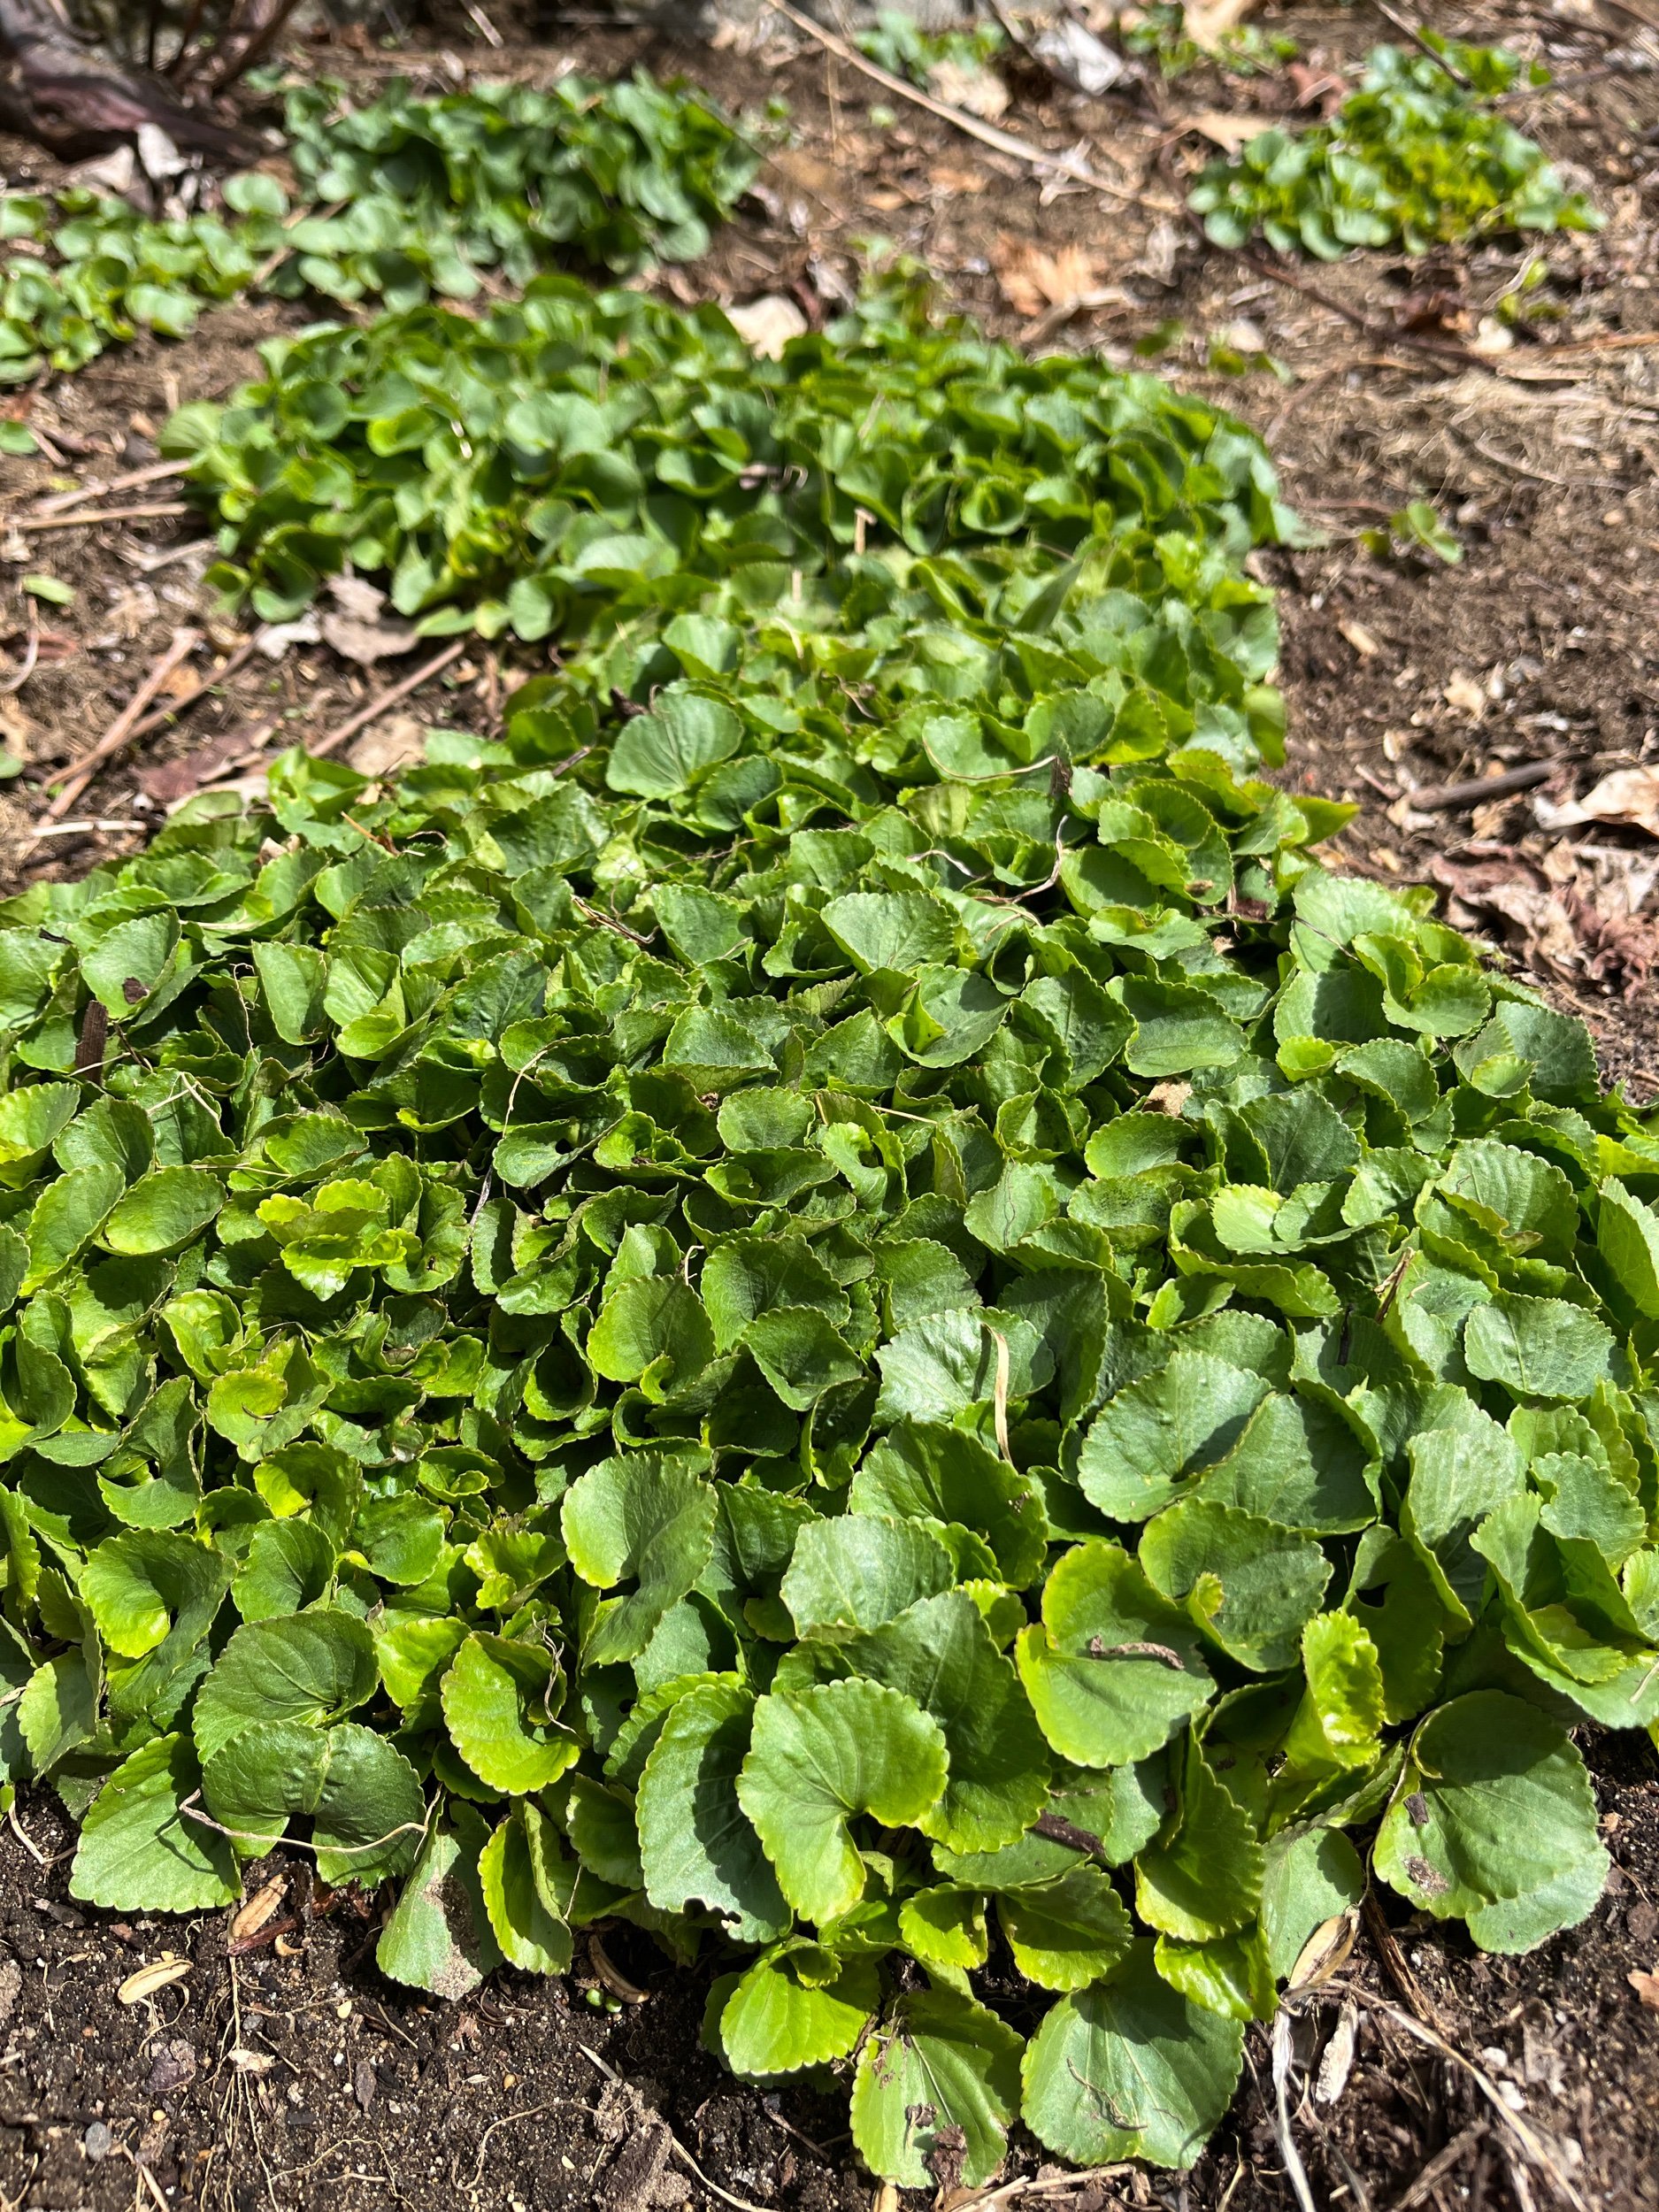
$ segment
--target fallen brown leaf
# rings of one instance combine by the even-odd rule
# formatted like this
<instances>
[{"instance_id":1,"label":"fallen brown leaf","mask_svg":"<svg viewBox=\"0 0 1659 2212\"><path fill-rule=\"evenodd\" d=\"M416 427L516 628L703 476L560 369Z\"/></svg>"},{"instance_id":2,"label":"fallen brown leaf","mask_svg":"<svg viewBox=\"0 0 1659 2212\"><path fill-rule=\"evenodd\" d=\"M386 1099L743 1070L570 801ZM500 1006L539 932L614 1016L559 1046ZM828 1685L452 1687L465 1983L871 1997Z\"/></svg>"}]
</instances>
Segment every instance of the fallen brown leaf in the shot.
<instances>
[{"instance_id":1,"label":"fallen brown leaf","mask_svg":"<svg viewBox=\"0 0 1659 2212\"><path fill-rule=\"evenodd\" d=\"M1659 1973L1638 1970L1631 1971L1627 1978L1630 1985L1635 1992L1643 2006L1659 2012Z\"/></svg>"},{"instance_id":2,"label":"fallen brown leaf","mask_svg":"<svg viewBox=\"0 0 1659 2212\"><path fill-rule=\"evenodd\" d=\"M1235 155L1239 150L1259 134L1275 127L1272 118L1220 111L1205 111L1181 119L1180 127L1201 135L1229 155Z\"/></svg>"},{"instance_id":3,"label":"fallen brown leaf","mask_svg":"<svg viewBox=\"0 0 1659 2212\"><path fill-rule=\"evenodd\" d=\"M1639 767L1612 772L1599 781L1582 799L1556 807L1542 797L1534 802L1534 811L1541 827L1551 832L1586 822L1624 823L1659 838L1659 768Z\"/></svg>"},{"instance_id":4,"label":"fallen brown leaf","mask_svg":"<svg viewBox=\"0 0 1659 2212\"><path fill-rule=\"evenodd\" d=\"M941 161L929 170L929 181L934 189L956 195L973 196L983 192L992 180L988 171Z\"/></svg>"},{"instance_id":5,"label":"fallen brown leaf","mask_svg":"<svg viewBox=\"0 0 1659 2212\"><path fill-rule=\"evenodd\" d=\"M756 355L767 359L780 359L788 341L807 333L809 326L806 316L794 300L775 293L726 310L727 319Z\"/></svg>"},{"instance_id":6,"label":"fallen brown leaf","mask_svg":"<svg viewBox=\"0 0 1659 2212\"><path fill-rule=\"evenodd\" d=\"M192 1970L188 1960L171 1959L153 1962L127 1978L119 1985L117 1992L118 2001L125 2006L134 2005L155 1994L160 1990L184 1978Z\"/></svg>"},{"instance_id":7,"label":"fallen brown leaf","mask_svg":"<svg viewBox=\"0 0 1659 2212\"><path fill-rule=\"evenodd\" d=\"M991 257L1003 295L1016 312L1026 318L1045 319L1091 305L1106 304L1121 296L1115 289L1102 286L1098 269L1084 249L1075 244L1064 245L1052 255L1032 242L1004 234L999 239Z\"/></svg>"},{"instance_id":8,"label":"fallen brown leaf","mask_svg":"<svg viewBox=\"0 0 1659 2212\"><path fill-rule=\"evenodd\" d=\"M1487 704L1486 695L1482 687L1471 678L1460 672L1454 674L1445 686L1443 695L1448 703L1473 720L1479 720L1483 717Z\"/></svg>"},{"instance_id":9,"label":"fallen brown leaf","mask_svg":"<svg viewBox=\"0 0 1659 2212\"><path fill-rule=\"evenodd\" d=\"M394 713L370 726L348 749L348 764L360 774L379 778L423 758L427 724L408 713Z\"/></svg>"},{"instance_id":10,"label":"fallen brown leaf","mask_svg":"<svg viewBox=\"0 0 1659 2212\"><path fill-rule=\"evenodd\" d=\"M1226 33L1237 27L1254 9L1256 0L1189 0L1185 13L1185 30L1200 47L1212 49Z\"/></svg>"},{"instance_id":11,"label":"fallen brown leaf","mask_svg":"<svg viewBox=\"0 0 1659 2212\"><path fill-rule=\"evenodd\" d=\"M363 578L348 573L330 579L327 588L334 605L319 618L321 636L337 653L359 665L371 665L381 659L397 657L412 650L419 641L415 626L395 614L387 614L387 594Z\"/></svg>"},{"instance_id":12,"label":"fallen brown leaf","mask_svg":"<svg viewBox=\"0 0 1659 2212\"><path fill-rule=\"evenodd\" d=\"M1358 1926L1358 1914L1351 1909L1325 1920L1307 1940L1293 1965L1287 1985L1293 1992L1321 1985L1340 1968L1353 1950Z\"/></svg>"},{"instance_id":13,"label":"fallen brown leaf","mask_svg":"<svg viewBox=\"0 0 1659 2212\"><path fill-rule=\"evenodd\" d=\"M988 122L997 122L1010 105L1010 92L1002 79L994 71L976 64L960 64L947 60L936 64L928 73L928 88L936 99Z\"/></svg>"},{"instance_id":14,"label":"fallen brown leaf","mask_svg":"<svg viewBox=\"0 0 1659 2212\"><path fill-rule=\"evenodd\" d=\"M287 1876L278 1875L268 1881L234 1912L229 1924L229 1939L234 1944L245 1941L270 1920L283 1898Z\"/></svg>"}]
</instances>

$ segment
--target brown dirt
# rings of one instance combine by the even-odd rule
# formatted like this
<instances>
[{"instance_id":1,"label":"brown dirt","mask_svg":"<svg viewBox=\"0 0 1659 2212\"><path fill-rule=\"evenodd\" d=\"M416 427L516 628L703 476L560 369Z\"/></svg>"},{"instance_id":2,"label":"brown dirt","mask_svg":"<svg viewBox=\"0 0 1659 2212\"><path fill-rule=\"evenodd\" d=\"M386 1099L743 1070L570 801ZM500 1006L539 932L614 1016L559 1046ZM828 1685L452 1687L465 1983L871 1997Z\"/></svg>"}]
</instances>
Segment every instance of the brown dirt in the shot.
<instances>
[{"instance_id":1,"label":"brown dirt","mask_svg":"<svg viewBox=\"0 0 1659 2212\"><path fill-rule=\"evenodd\" d=\"M1547 276L1507 353L1467 353L1535 251L1511 240L1417 265L1374 255L1296 275L1324 299L1198 244L1183 220L1061 189L910 106L884 126L888 96L804 44L711 52L641 31L515 37L491 58L446 0L441 31L399 58L418 72L448 47L480 68L685 69L733 106L787 97L795 136L703 264L664 279L672 296L743 301L779 290L832 311L877 234L931 267L942 296L1007 336L1133 360L1136 340L1164 348L1148 364L1233 407L1270 436L1292 497L1327 541L1262 563L1281 593L1292 783L1359 804L1338 851L1349 867L1448 890L1452 911L1594 1025L1609 1074L1659 1092L1655 839L1630 822L1559 823L1555 812L1611 771L1659 764L1659 347L1607 342L1659 326L1659 74L1608 64L1633 29L1627 11L1433 1L1416 12L1459 35L1507 35L1548 58L1563 82L1524 119L1610 214L1600 237L1542 242ZM36 1857L0 1828L0 2201L12 2208L380 2208L753 2204L829 2212L872 2204L837 2091L760 2093L725 2078L696 2039L710 1968L682 1973L624 1934L615 1960L651 1994L616 2016L586 2001L591 1974L551 1985L506 1974L457 2007L428 2004L377 1978L372 1924L347 1899L314 1912L303 1865L289 1861L283 1946L229 1961L227 1918L115 1924L66 1900L68 1824L43 1794L20 1809ZM1474 2061L1588 2212L1653 2212L1659 2204L1659 2034L1627 1977L1659 1968L1659 1760L1641 1736L1588 1742L1617 1875L1592 1921L1525 1960L1482 1959L1460 1937L1400 1921L1401 1985L1372 1937L1297 2024L1288 2109L1317 2205L1356 2212L1539 2212L1564 2198L1462 2062ZM143 564L191 542L196 526L165 521L32 536L12 573L46 570L77 587L73 607L42 607L40 664L16 696L0 695L0 739L27 764L0 801L0 885L139 848L144 832L33 840L45 783L104 727L181 621L205 624L221 656L239 634L199 593L203 547L161 568ZM298 315L268 303L211 315L187 345L142 342L33 397L34 419L60 440L66 464L0 462L0 513L71 480L143 464L157 425L177 399L222 394L255 367L254 344ZM322 734L403 670L354 671L317 647L255 664L92 787L84 819L151 822L204 755L222 760L276 719L275 742ZM1110 176L1172 205L1207 149L1180 122L1210 109L1285 112L1295 84L1200 75L1091 104L1016 65L1008 127L1053 150L1085 141ZM1183 2212L1275 2212L1295 2202L1276 2120L1270 2038L1256 2033L1236 2108L1190 2177L1118 2174L1021 2200L1083 2212L1126 2202ZM1324 68L1387 32L1367 9L1281 4L1256 18L1300 38L1314 96ZM411 703L423 719L487 726L519 661L479 648ZM1463 541L1457 568L1371 550L1361 535L1416 496L1433 500ZM1074 314L1010 302L1036 248L1106 301ZM1358 2055L1343 2093L1326 2104L1308 2085L1348 1993L1357 2005ZM1444 811L1423 801L1437 786L1538 761L1542 785ZM168 1948L192 1962L189 1977L146 2003L119 2004L119 1983ZM1377 2001L1435 2020L1461 2062L1411 2041ZM14 666L26 638L26 603L8 584L0 617ZM1257 365L1228 377L1210 365L1215 339ZM1009 2173L1038 2175L1037 2147L1016 2135ZM381 67L347 50L325 58L345 74ZM25 150L0 143L0 165L17 177ZM708 2180L667 2149L669 2129Z\"/></svg>"}]
</instances>

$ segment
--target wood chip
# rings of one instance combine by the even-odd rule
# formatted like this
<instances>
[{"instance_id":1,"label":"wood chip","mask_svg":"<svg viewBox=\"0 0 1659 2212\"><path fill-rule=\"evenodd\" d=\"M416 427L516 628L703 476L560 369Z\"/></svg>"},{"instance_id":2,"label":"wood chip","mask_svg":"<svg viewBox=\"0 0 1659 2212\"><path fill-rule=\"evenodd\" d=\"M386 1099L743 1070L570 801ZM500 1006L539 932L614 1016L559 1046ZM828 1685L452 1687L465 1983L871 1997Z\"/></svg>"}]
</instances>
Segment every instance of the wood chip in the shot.
<instances>
[{"instance_id":1,"label":"wood chip","mask_svg":"<svg viewBox=\"0 0 1659 2212\"><path fill-rule=\"evenodd\" d=\"M1627 1978L1630 1985L1636 1993L1644 2007L1659 2012L1659 1973L1638 1970L1631 1971Z\"/></svg>"},{"instance_id":2,"label":"wood chip","mask_svg":"<svg viewBox=\"0 0 1659 2212\"><path fill-rule=\"evenodd\" d=\"M186 1978L192 1970L189 1960L165 1959L141 1969L122 1982L117 1991L118 2001L125 2006L135 2005L154 1995L162 1989Z\"/></svg>"}]
</instances>

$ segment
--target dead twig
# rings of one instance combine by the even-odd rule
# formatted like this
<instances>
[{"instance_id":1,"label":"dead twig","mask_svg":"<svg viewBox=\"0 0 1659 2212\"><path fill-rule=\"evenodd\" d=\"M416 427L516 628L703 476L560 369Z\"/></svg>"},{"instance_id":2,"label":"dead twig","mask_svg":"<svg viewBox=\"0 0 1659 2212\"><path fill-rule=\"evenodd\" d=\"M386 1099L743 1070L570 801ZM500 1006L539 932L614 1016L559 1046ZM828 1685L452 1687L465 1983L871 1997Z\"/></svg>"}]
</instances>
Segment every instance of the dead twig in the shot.
<instances>
[{"instance_id":1,"label":"dead twig","mask_svg":"<svg viewBox=\"0 0 1659 2212\"><path fill-rule=\"evenodd\" d=\"M111 509L97 509L51 516L27 515L13 518L10 526L22 533L37 534L72 528L94 526L106 523L180 518L197 511L183 502L170 502L138 504Z\"/></svg>"},{"instance_id":2,"label":"dead twig","mask_svg":"<svg viewBox=\"0 0 1659 2212\"><path fill-rule=\"evenodd\" d=\"M1432 2049L1468 2075L1483 2093L1511 2145L1546 2177L1571 2212L1589 2212L1586 2201L1545 2140L1525 2118L1509 2106L1493 2077L1426 2023L1385 1999L1356 1985L1348 1992L1356 2000L1389 2020L1395 2027Z\"/></svg>"},{"instance_id":3,"label":"dead twig","mask_svg":"<svg viewBox=\"0 0 1659 2212\"><path fill-rule=\"evenodd\" d=\"M1441 2181L1446 2178L1469 2151L1477 2147L1487 2131L1485 2119L1471 2123L1429 2160L1391 2208L1391 2212L1411 2212L1434 2196Z\"/></svg>"},{"instance_id":4,"label":"dead twig","mask_svg":"<svg viewBox=\"0 0 1659 2212\"><path fill-rule=\"evenodd\" d=\"M1542 783L1559 772L1566 764L1559 760L1525 762L1493 776L1465 779L1440 787L1413 790L1407 795L1408 804L1415 810L1425 812L1461 810L1481 804L1489 799L1525 789Z\"/></svg>"},{"instance_id":5,"label":"dead twig","mask_svg":"<svg viewBox=\"0 0 1659 2212\"><path fill-rule=\"evenodd\" d=\"M895 95L921 108L986 144L1027 165L1071 180L1123 204L1139 206L1155 213L1168 215L1180 212L1174 204L1112 183L1074 153L1054 154L935 98L875 64L851 45L790 4L790 0L769 0L774 10L837 58Z\"/></svg>"},{"instance_id":6,"label":"dead twig","mask_svg":"<svg viewBox=\"0 0 1659 2212\"><path fill-rule=\"evenodd\" d=\"M1439 2032L1438 2014L1412 1970L1373 1893L1368 1892L1361 1907L1364 1926L1385 1970L1416 2016ZM1409 1240L1379 1302L1378 1318L1384 1317L1416 1248Z\"/></svg>"},{"instance_id":7,"label":"dead twig","mask_svg":"<svg viewBox=\"0 0 1659 2212\"><path fill-rule=\"evenodd\" d=\"M125 707L87 757L76 766L49 805L42 819L47 825L61 820L102 766L126 748L142 715L173 673L201 643L201 633L182 626Z\"/></svg>"},{"instance_id":8,"label":"dead twig","mask_svg":"<svg viewBox=\"0 0 1659 2212\"><path fill-rule=\"evenodd\" d=\"M459 658L471 641L463 637L451 642L420 668L376 696L329 734L305 748L314 758L332 754L357 733Z\"/></svg>"},{"instance_id":9,"label":"dead twig","mask_svg":"<svg viewBox=\"0 0 1659 2212\"><path fill-rule=\"evenodd\" d=\"M1282 2007L1274 2019L1271 2049L1271 2069L1275 2096L1273 2115L1275 2131L1286 2173L1302 2212L1318 2212L1292 2127L1288 2090L1293 2058L1293 2014Z\"/></svg>"},{"instance_id":10,"label":"dead twig","mask_svg":"<svg viewBox=\"0 0 1659 2212\"><path fill-rule=\"evenodd\" d=\"M134 728L130 735L136 741L163 727L170 720L188 710L225 683L246 664L255 649L257 640L250 639L234 649L223 664L191 689L146 715Z\"/></svg>"},{"instance_id":11,"label":"dead twig","mask_svg":"<svg viewBox=\"0 0 1659 2212\"><path fill-rule=\"evenodd\" d=\"M113 495L184 475L194 464L185 459L156 463L119 475L104 483L90 484L41 500L27 512L32 516L57 515Z\"/></svg>"},{"instance_id":12,"label":"dead twig","mask_svg":"<svg viewBox=\"0 0 1659 2212\"><path fill-rule=\"evenodd\" d=\"M0 695L13 695L19 691L33 673L38 660L40 643L40 622L33 600L28 604L27 618L27 626L26 651L19 671L0 682Z\"/></svg>"}]
</instances>

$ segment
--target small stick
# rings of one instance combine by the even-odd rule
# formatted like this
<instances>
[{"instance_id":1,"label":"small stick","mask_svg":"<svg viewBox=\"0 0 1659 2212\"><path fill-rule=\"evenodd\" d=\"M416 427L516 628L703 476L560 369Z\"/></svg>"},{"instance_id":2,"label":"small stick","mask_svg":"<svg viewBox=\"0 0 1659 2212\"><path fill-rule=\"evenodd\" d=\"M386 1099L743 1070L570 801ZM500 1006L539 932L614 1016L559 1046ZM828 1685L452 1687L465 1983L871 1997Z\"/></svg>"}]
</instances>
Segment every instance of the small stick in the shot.
<instances>
[{"instance_id":1,"label":"small stick","mask_svg":"<svg viewBox=\"0 0 1659 2212\"><path fill-rule=\"evenodd\" d=\"M1544 782L1565 764L1561 760L1538 761L1527 762L1492 777L1468 779L1432 788L1412 790L1406 795L1408 805L1416 811L1456 810L1479 804L1486 799L1517 792Z\"/></svg>"},{"instance_id":2,"label":"small stick","mask_svg":"<svg viewBox=\"0 0 1659 2212\"><path fill-rule=\"evenodd\" d=\"M94 819L88 819L36 825L29 833L35 840L93 833L140 833L147 826L142 822Z\"/></svg>"},{"instance_id":3,"label":"small stick","mask_svg":"<svg viewBox=\"0 0 1659 2212\"><path fill-rule=\"evenodd\" d=\"M326 737L305 748L313 757L320 757L334 752L373 720L457 660L472 641L461 637L451 643L415 672L376 696Z\"/></svg>"},{"instance_id":4,"label":"small stick","mask_svg":"<svg viewBox=\"0 0 1659 2212\"><path fill-rule=\"evenodd\" d=\"M1391 2212L1416 2212L1416 2208L1435 2196L1439 2185L1470 2150L1477 2147L1487 2131L1485 2121L1479 2119L1466 2126L1424 2165L1415 2179L1392 2206Z\"/></svg>"},{"instance_id":5,"label":"small stick","mask_svg":"<svg viewBox=\"0 0 1659 2212\"><path fill-rule=\"evenodd\" d=\"M1356 2001L1386 2017L1392 2024L1467 2073L1483 2093L1503 2130L1511 2136L1525 2157L1541 2171L1572 2212L1589 2212L1584 2199L1532 2124L1508 2106L1497 2085L1486 2071L1429 2024L1386 2000L1356 1985L1348 1992Z\"/></svg>"},{"instance_id":6,"label":"small stick","mask_svg":"<svg viewBox=\"0 0 1659 2212\"><path fill-rule=\"evenodd\" d=\"M186 474L193 464L188 459L156 463L119 475L104 483L89 485L42 500L28 511L32 515L57 514L114 494Z\"/></svg>"},{"instance_id":7,"label":"small stick","mask_svg":"<svg viewBox=\"0 0 1659 2212\"><path fill-rule=\"evenodd\" d=\"M220 666L189 691L147 714L134 728L131 733L135 740L153 733L173 718L181 714L225 682L245 664L255 649L257 640L248 639L235 649Z\"/></svg>"},{"instance_id":8,"label":"small stick","mask_svg":"<svg viewBox=\"0 0 1659 2212\"><path fill-rule=\"evenodd\" d=\"M180 665L201 641L201 633L184 626L176 631L171 643L96 745L73 771L48 807L43 822L59 822L104 763L118 755L128 742L140 718L175 669Z\"/></svg>"},{"instance_id":9,"label":"small stick","mask_svg":"<svg viewBox=\"0 0 1659 2212\"><path fill-rule=\"evenodd\" d=\"M1052 154L1013 134L936 99L867 58L857 50L797 10L788 0L770 0L771 7L836 57L888 90L996 150L1026 164L1070 179L1116 200L1164 214L1179 212L1173 204L1113 184L1074 154Z\"/></svg>"},{"instance_id":10,"label":"small stick","mask_svg":"<svg viewBox=\"0 0 1659 2212\"><path fill-rule=\"evenodd\" d=\"M30 600L27 611L27 633L25 654L18 672L0 682L0 695L13 695L19 691L33 673L38 660L40 643L40 623L34 602Z\"/></svg>"},{"instance_id":11,"label":"small stick","mask_svg":"<svg viewBox=\"0 0 1659 2212\"><path fill-rule=\"evenodd\" d=\"M37 533L93 526L111 522L155 519L183 517L194 511L187 503L175 502L142 504L47 517L32 515L14 518L10 526L24 533Z\"/></svg>"}]
</instances>

